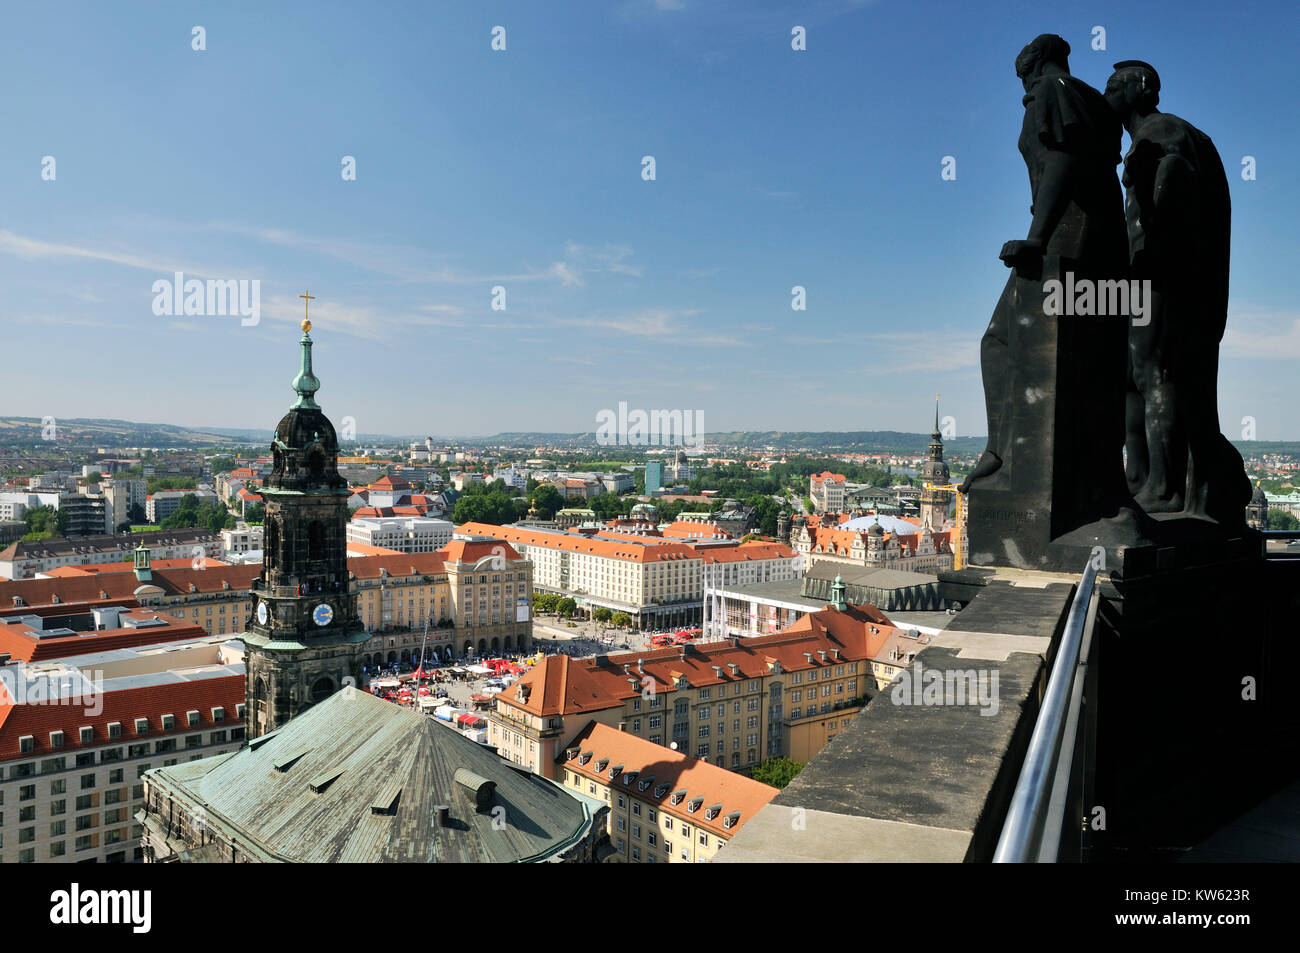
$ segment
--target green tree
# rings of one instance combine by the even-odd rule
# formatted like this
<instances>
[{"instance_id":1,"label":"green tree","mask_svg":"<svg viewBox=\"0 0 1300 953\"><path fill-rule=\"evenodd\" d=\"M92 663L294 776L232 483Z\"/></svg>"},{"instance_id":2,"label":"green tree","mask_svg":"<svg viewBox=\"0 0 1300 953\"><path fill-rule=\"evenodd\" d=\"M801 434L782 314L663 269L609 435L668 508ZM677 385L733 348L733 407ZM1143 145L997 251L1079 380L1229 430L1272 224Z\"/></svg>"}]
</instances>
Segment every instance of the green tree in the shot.
<instances>
[{"instance_id":1,"label":"green tree","mask_svg":"<svg viewBox=\"0 0 1300 953\"><path fill-rule=\"evenodd\" d=\"M499 486L486 493L467 493L457 500L453 512L453 519L455 523L479 522L500 525L508 524L515 520L515 508L512 500Z\"/></svg>"},{"instance_id":2,"label":"green tree","mask_svg":"<svg viewBox=\"0 0 1300 953\"><path fill-rule=\"evenodd\" d=\"M762 783L781 789L787 786L798 774L803 768L805 763L796 762L786 757L779 757L765 760L756 767L751 775L753 779Z\"/></svg>"},{"instance_id":3,"label":"green tree","mask_svg":"<svg viewBox=\"0 0 1300 953\"><path fill-rule=\"evenodd\" d=\"M1300 521L1293 515L1287 511L1274 509L1267 512L1267 528L1271 530L1293 530L1300 529Z\"/></svg>"},{"instance_id":4,"label":"green tree","mask_svg":"<svg viewBox=\"0 0 1300 953\"><path fill-rule=\"evenodd\" d=\"M625 516L629 513L634 500L630 497L624 497L611 493L602 493L588 500L586 506L595 512L598 519L603 521Z\"/></svg>"},{"instance_id":5,"label":"green tree","mask_svg":"<svg viewBox=\"0 0 1300 953\"><path fill-rule=\"evenodd\" d=\"M546 520L552 519L557 511L565 507L565 500L563 494L554 486L548 484L535 488L529 495L530 504L537 507L539 518Z\"/></svg>"},{"instance_id":6,"label":"green tree","mask_svg":"<svg viewBox=\"0 0 1300 953\"><path fill-rule=\"evenodd\" d=\"M265 507L264 503L254 503L245 508L244 515L245 522L252 524L260 524L264 522L265 518Z\"/></svg>"},{"instance_id":7,"label":"green tree","mask_svg":"<svg viewBox=\"0 0 1300 953\"><path fill-rule=\"evenodd\" d=\"M576 600L566 597L560 599L556 605L556 611L561 617L570 618L577 610Z\"/></svg>"},{"instance_id":8,"label":"green tree","mask_svg":"<svg viewBox=\"0 0 1300 953\"><path fill-rule=\"evenodd\" d=\"M632 619L630 615L624 612L616 612L611 619L612 624L618 627L623 628L631 627L632 623Z\"/></svg>"},{"instance_id":9,"label":"green tree","mask_svg":"<svg viewBox=\"0 0 1300 953\"><path fill-rule=\"evenodd\" d=\"M594 620L601 623L609 623L613 616L613 612L609 608L603 607L599 607L594 610L593 615Z\"/></svg>"},{"instance_id":10,"label":"green tree","mask_svg":"<svg viewBox=\"0 0 1300 953\"><path fill-rule=\"evenodd\" d=\"M88 484L97 484L101 482L103 478L103 474L98 471L94 471L86 476L85 479Z\"/></svg>"},{"instance_id":11,"label":"green tree","mask_svg":"<svg viewBox=\"0 0 1300 953\"><path fill-rule=\"evenodd\" d=\"M56 527L56 511L52 506L43 505L27 509L24 515L24 520L27 525L28 533L35 534L41 534L52 533Z\"/></svg>"}]
</instances>

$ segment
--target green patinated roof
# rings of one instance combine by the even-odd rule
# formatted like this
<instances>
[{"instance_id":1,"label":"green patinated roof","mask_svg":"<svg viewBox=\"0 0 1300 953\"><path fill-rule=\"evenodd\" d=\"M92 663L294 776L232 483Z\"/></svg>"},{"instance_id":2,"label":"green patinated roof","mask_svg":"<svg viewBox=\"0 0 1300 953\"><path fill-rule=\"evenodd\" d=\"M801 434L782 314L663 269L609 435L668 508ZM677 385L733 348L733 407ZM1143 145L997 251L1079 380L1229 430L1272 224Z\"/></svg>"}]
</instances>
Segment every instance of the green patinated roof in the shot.
<instances>
[{"instance_id":1,"label":"green patinated roof","mask_svg":"<svg viewBox=\"0 0 1300 953\"><path fill-rule=\"evenodd\" d=\"M192 809L203 806L210 826L268 861L309 862L512 862L555 859L558 853L588 836L601 803L572 794L553 782L519 768L447 726L360 691L340 691L271 734L232 754L154 770L149 782L167 789ZM486 810L477 810L473 791L454 780L458 767L495 783L495 791ZM450 825L442 829L436 825L436 806L449 806ZM393 814L377 813L371 806L389 802L399 790ZM301 752L281 771L276 765Z\"/></svg>"}]
</instances>

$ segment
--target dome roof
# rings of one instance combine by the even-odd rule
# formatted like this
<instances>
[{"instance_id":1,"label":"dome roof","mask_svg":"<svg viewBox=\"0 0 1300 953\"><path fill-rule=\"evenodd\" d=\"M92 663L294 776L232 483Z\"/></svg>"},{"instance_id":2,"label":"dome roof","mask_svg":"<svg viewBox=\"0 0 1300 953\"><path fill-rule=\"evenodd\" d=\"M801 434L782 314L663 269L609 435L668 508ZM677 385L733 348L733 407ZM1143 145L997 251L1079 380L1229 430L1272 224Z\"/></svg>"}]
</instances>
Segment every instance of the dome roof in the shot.
<instances>
[{"instance_id":1,"label":"dome roof","mask_svg":"<svg viewBox=\"0 0 1300 953\"><path fill-rule=\"evenodd\" d=\"M837 528L841 530L850 530L860 532L864 530L873 535L888 533L899 535L912 535L922 532L918 526L906 520L897 517L885 515L869 515L851 519L841 524Z\"/></svg>"},{"instance_id":2,"label":"dome roof","mask_svg":"<svg viewBox=\"0 0 1300 953\"><path fill-rule=\"evenodd\" d=\"M1251 499L1251 503L1266 503L1267 501L1266 495L1262 488L1262 484L1257 483Z\"/></svg>"},{"instance_id":3,"label":"dome roof","mask_svg":"<svg viewBox=\"0 0 1300 953\"><path fill-rule=\"evenodd\" d=\"M322 442L328 448L337 448L337 439L334 427L320 409L293 408L283 417L276 428L276 438L287 447L299 449L318 441Z\"/></svg>"}]
</instances>

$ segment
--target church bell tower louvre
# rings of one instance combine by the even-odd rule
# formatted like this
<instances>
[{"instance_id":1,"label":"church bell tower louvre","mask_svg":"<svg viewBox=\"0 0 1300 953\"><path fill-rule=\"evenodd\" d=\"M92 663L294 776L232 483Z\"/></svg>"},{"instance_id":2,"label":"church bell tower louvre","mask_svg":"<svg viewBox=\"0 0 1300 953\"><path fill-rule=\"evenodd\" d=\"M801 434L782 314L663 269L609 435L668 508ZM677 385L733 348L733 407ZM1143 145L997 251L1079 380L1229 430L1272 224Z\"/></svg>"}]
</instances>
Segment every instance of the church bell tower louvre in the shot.
<instances>
[{"instance_id":1,"label":"church bell tower louvre","mask_svg":"<svg viewBox=\"0 0 1300 953\"><path fill-rule=\"evenodd\" d=\"M337 470L338 444L335 428L313 399L321 384L312 371L311 322L303 317L299 372L291 384L299 397L277 426L272 443L273 470L261 489L265 507L263 570L253 586L249 627L244 635L246 651L246 726L249 740L277 729L298 714L342 688L360 685L359 651L367 637L358 614L356 584L350 581L346 560L346 524L349 518L347 482ZM304 294L305 310L312 296Z\"/></svg>"}]
</instances>

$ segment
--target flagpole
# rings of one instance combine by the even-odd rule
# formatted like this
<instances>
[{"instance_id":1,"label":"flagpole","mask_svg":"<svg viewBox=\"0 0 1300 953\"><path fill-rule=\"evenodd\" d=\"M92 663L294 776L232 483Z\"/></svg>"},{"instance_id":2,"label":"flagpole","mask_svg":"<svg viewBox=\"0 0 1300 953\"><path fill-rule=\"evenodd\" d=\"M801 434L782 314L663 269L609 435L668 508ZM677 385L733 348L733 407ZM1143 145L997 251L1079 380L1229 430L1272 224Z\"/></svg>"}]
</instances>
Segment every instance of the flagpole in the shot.
<instances>
[{"instance_id":1,"label":"flagpole","mask_svg":"<svg viewBox=\"0 0 1300 953\"><path fill-rule=\"evenodd\" d=\"M428 621L427 617L424 621L423 635L420 656L417 666L417 673L421 673L427 645L428 627ZM416 681L416 689L413 697L415 706L417 710L421 710L419 700L420 678L417 674Z\"/></svg>"}]
</instances>

